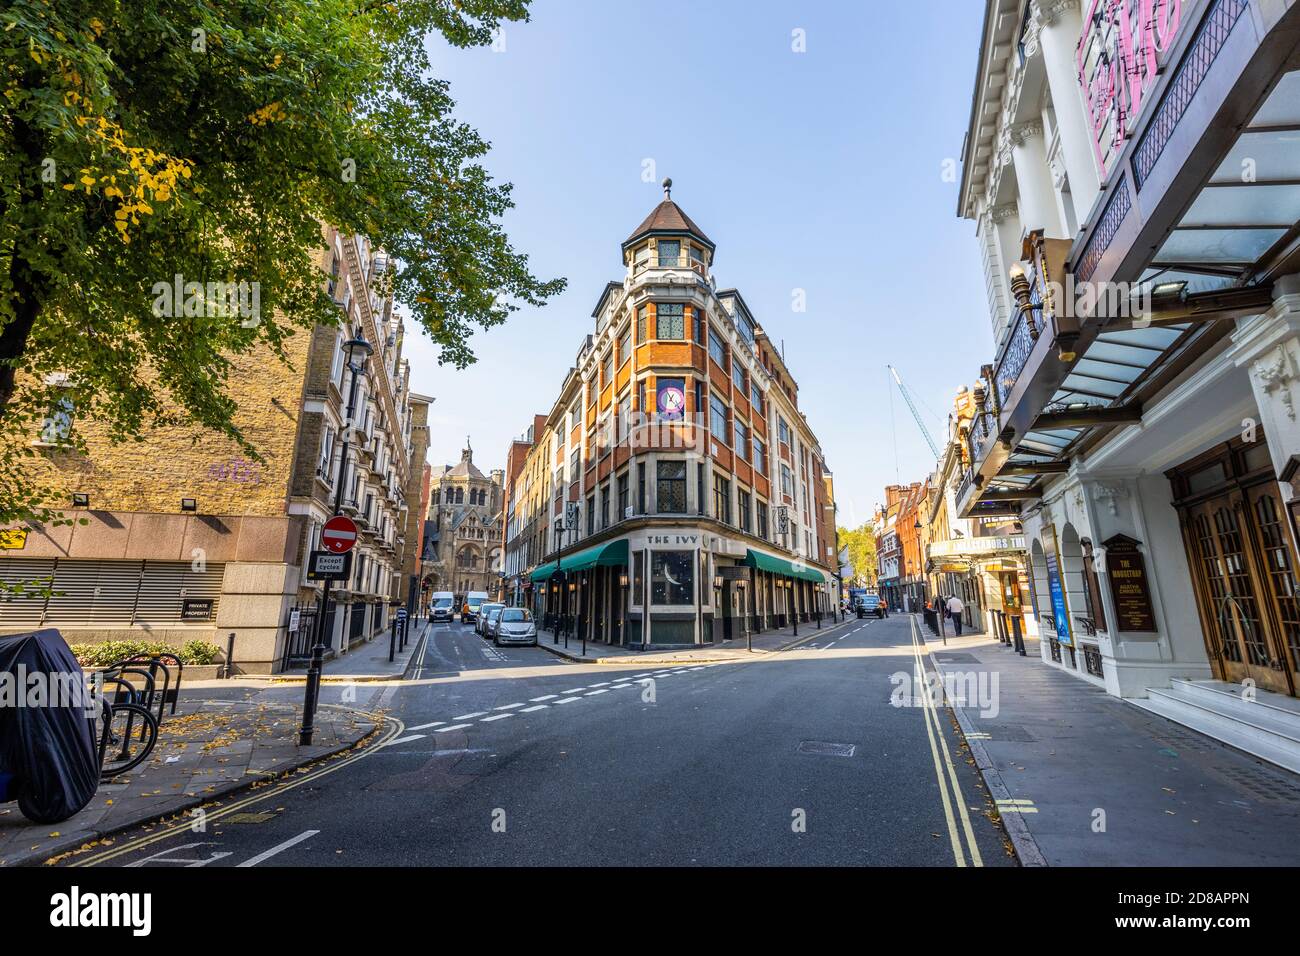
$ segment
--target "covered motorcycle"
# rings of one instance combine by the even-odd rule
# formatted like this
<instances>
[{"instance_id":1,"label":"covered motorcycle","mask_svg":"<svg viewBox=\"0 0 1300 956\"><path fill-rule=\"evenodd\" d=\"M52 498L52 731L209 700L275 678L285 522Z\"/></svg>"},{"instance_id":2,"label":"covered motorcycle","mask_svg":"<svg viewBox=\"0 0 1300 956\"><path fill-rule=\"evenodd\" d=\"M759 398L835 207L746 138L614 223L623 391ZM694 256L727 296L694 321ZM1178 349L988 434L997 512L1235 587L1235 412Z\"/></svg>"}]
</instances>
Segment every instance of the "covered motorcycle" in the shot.
<instances>
[{"instance_id":1,"label":"covered motorcycle","mask_svg":"<svg viewBox=\"0 0 1300 956\"><path fill-rule=\"evenodd\" d=\"M42 630L0 637L0 791L8 790L7 799L17 799L22 814L37 823L56 823L75 815L89 803L99 784L100 771L94 717L81 667L57 629Z\"/></svg>"}]
</instances>

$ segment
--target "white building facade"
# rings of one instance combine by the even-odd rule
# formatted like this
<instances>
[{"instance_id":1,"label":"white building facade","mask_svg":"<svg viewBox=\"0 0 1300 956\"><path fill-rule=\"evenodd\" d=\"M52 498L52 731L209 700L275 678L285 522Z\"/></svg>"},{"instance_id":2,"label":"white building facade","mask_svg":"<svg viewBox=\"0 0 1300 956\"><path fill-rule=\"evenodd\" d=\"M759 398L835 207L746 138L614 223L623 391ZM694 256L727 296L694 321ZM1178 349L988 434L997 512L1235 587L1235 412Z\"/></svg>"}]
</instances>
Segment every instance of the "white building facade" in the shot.
<instances>
[{"instance_id":1,"label":"white building facade","mask_svg":"<svg viewBox=\"0 0 1300 956\"><path fill-rule=\"evenodd\" d=\"M1300 602L1296 581L1296 478L1300 439L1295 400L1300 370L1300 3L1285 0L989 0L964 161L959 214L974 221L985 268L995 357L982 371L986 392L969 437L971 465L956 494L960 516L1018 515L1024 524L1043 660L1123 697L1288 766L1300 768L1300 748L1287 735L1300 687ZM1262 709L1242 712L1242 687Z\"/></svg>"}]
</instances>

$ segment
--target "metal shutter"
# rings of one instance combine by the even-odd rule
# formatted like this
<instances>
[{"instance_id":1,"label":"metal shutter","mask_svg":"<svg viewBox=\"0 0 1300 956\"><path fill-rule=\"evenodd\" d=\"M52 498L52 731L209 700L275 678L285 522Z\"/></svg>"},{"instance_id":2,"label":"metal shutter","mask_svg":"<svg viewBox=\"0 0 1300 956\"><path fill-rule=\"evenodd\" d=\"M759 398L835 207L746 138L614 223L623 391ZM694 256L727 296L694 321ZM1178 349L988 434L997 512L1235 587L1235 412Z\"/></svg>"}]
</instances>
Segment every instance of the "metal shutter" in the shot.
<instances>
[{"instance_id":1,"label":"metal shutter","mask_svg":"<svg viewBox=\"0 0 1300 956\"><path fill-rule=\"evenodd\" d=\"M54 593L49 599L45 623L51 626L83 626L130 627L143 565L141 561L60 560L55 564Z\"/></svg>"},{"instance_id":2,"label":"metal shutter","mask_svg":"<svg viewBox=\"0 0 1300 956\"><path fill-rule=\"evenodd\" d=\"M31 593L33 589L40 589L49 584L54 575L55 559L41 559L8 557L0 559L0 631L12 633L40 627L44 616L46 601L45 595ZM18 594L11 591L17 585L26 589L27 593Z\"/></svg>"},{"instance_id":3,"label":"metal shutter","mask_svg":"<svg viewBox=\"0 0 1300 956\"><path fill-rule=\"evenodd\" d=\"M214 621L224 578L224 564L210 564L201 572L193 572L191 562L145 561L136 607L135 624L156 627L169 627L203 622L181 620L184 600L211 600L213 604L212 620Z\"/></svg>"}]
</instances>

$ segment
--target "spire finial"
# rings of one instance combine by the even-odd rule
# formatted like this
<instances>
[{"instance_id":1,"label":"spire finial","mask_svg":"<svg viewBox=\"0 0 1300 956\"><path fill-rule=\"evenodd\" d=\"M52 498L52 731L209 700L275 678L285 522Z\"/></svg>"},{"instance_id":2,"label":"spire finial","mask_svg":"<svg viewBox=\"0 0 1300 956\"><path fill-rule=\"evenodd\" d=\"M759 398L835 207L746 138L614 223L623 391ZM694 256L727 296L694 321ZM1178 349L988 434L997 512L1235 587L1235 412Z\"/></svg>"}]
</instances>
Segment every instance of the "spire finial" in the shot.
<instances>
[{"instance_id":1,"label":"spire finial","mask_svg":"<svg viewBox=\"0 0 1300 956\"><path fill-rule=\"evenodd\" d=\"M671 189L673 184L672 179L666 177L662 182L662 184L664 191L665 200L669 200L671 197Z\"/></svg>"}]
</instances>

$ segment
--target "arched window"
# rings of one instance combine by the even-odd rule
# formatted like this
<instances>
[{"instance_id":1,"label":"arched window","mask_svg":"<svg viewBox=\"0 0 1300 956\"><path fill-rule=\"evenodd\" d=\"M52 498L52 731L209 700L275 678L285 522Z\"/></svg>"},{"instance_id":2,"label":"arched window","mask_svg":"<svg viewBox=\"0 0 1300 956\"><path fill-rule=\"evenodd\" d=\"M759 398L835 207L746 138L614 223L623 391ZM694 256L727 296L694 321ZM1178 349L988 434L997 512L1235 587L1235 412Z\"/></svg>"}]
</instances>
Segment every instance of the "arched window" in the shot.
<instances>
[{"instance_id":1,"label":"arched window","mask_svg":"<svg viewBox=\"0 0 1300 956\"><path fill-rule=\"evenodd\" d=\"M464 492L463 488L458 487L456 490L456 494L455 501L458 504L463 503L464 497Z\"/></svg>"}]
</instances>

